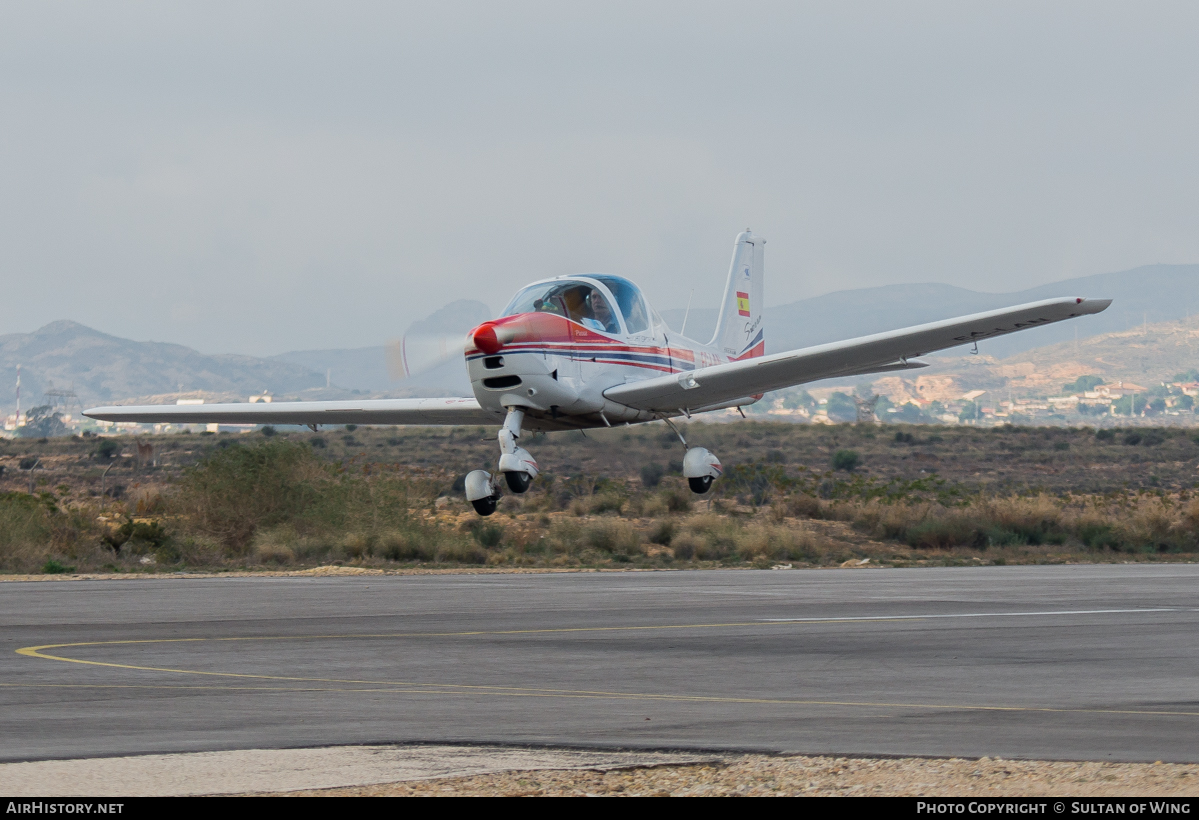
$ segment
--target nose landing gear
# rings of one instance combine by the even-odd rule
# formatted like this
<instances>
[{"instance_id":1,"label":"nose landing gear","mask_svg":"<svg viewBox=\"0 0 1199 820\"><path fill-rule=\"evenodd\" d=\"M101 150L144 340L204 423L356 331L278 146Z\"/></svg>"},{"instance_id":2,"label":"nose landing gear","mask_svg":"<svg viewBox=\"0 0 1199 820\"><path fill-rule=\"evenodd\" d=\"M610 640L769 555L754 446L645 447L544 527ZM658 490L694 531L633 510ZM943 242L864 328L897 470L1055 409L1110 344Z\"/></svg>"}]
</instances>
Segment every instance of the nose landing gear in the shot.
<instances>
[{"instance_id":1,"label":"nose landing gear","mask_svg":"<svg viewBox=\"0 0 1199 820\"><path fill-rule=\"evenodd\" d=\"M517 494L526 492L539 471L536 462L528 451L515 444L520 437L524 411L517 408L509 408L506 420L498 435L501 452L498 472L502 474L509 489ZM498 478L480 469L467 474L466 481L466 496L478 514L482 516L490 515L495 511L499 496Z\"/></svg>"}]
</instances>

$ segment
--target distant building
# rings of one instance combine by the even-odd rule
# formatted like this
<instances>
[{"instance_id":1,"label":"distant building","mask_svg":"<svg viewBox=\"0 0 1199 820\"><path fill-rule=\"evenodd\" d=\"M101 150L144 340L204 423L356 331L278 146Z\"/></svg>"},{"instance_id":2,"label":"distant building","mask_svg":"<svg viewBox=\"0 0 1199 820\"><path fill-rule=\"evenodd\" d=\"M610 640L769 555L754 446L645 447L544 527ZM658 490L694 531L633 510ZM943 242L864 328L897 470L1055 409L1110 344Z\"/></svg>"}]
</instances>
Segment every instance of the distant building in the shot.
<instances>
[{"instance_id":1,"label":"distant building","mask_svg":"<svg viewBox=\"0 0 1199 820\"><path fill-rule=\"evenodd\" d=\"M1096 385L1092 391L1084 392L1083 397L1090 399L1105 399L1114 400L1129 395L1147 392L1146 387L1129 382L1120 381L1115 383Z\"/></svg>"}]
</instances>

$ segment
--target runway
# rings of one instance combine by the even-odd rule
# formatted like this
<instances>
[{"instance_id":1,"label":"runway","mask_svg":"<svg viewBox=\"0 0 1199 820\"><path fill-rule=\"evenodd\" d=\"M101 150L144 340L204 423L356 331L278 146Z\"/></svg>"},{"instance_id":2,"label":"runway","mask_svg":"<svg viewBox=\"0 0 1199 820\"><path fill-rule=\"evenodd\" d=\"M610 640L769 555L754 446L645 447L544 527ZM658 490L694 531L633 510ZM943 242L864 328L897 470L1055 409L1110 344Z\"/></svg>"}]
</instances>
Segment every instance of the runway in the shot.
<instances>
[{"instance_id":1,"label":"runway","mask_svg":"<svg viewBox=\"0 0 1199 820\"><path fill-rule=\"evenodd\" d=\"M418 742L558 745L579 747L1194 762L1199 756L1199 565L1098 565L1081 566L801 571L717 571L301 578L289 577L12 582L0 584L0 730L3 761L213 750Z\"/></svg>"}]
</instances>

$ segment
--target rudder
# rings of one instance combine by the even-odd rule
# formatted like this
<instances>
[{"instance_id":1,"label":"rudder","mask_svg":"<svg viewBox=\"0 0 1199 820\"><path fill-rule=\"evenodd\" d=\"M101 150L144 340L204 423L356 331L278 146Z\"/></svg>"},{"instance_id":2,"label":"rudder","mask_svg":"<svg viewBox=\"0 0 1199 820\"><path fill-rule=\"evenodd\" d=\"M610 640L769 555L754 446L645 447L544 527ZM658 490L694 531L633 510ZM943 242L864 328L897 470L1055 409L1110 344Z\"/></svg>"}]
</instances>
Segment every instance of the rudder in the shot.
<instances>
[{"instance_id":1,"label":"rudder","mask_svg":"<svg viewBox=\"0 0 1199 820\"><path fill-rule=\"evenodd\" d=\"M710 344L735 360L756 357L764 354L764 334L762 324L763 294L763 256L765 239L747 230L737 236L728 279L714 336Z\"/></svg>"}]
</instances>

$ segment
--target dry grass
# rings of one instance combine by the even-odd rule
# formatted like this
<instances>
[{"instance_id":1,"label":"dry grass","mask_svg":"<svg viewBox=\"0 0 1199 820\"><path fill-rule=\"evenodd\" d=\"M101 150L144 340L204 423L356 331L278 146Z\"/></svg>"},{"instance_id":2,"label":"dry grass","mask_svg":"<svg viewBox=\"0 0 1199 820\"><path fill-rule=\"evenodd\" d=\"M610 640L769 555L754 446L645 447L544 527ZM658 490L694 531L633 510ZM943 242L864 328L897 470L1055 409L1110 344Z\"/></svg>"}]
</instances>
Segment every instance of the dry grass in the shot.
<instances>
[{"instance_id":1,"label":"dry grass","mask_svg":"<svg viewBox=\"0 0 1199 820\"><path fill-rule=\"evenodd\" d=\"M505 495L495 516L479 520L451 486L454 476L358 459L332 461L307 441L282 436L207 449L194 464L156 480L132 483L117 498L85 490L88 484L41 485L33 495L17 490L0 494L0 571L37 572L50 560L85 571L281 568L337 564L380 567L586 567L791 566L886 565L1136 560L1193 560L1199 556L1199 494L1189 488L1123 488L1106 492L995 491L929 475L910 479L784 466L776 459L733 466L708 496L693 496L677 474L653 471L651 488L638 476L620 479L584 472L542 474L528 495ZM1012 447L1011 434L998 441Z\"/></svg>"}]
</instances>

